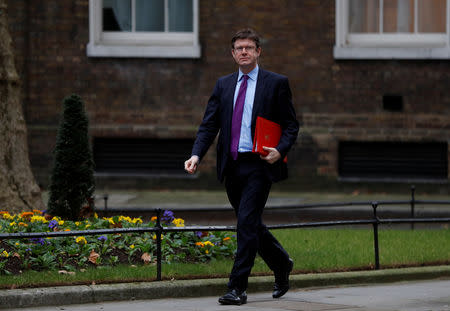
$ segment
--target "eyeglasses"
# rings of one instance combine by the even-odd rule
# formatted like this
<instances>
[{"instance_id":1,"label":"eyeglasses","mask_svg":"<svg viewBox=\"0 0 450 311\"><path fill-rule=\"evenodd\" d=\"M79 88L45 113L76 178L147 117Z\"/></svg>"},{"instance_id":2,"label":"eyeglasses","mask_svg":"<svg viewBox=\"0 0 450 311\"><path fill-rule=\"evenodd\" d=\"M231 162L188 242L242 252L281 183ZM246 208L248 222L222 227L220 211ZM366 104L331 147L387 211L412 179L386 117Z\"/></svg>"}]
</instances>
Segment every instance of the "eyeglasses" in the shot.
<instances>
[{"instance_id":1,"label":"eyeglasses","mask_svg":"<svg viewBox=\"0 0 450 311\"><path fill-rule=\"evenodd\" d=\"M239 46L234 49L234 50L238 52L238 53L242 53L244 50L244 49L248 52L252 52L257 49L256 48L255 46Z\"/></svg>"}]
</instances>

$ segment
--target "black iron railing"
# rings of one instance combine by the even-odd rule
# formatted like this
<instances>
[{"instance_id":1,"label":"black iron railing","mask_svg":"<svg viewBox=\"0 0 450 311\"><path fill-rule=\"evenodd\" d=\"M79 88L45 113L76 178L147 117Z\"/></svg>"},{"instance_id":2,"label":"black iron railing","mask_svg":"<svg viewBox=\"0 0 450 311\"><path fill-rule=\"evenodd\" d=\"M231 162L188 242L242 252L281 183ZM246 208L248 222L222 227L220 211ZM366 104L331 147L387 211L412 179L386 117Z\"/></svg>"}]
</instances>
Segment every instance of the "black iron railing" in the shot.
<instances>
[{"instance_id":1,"label":"black iron railing","mask_svg":"<svg viewBox=\"0 0 450 311\"><path fill-rule=\"evenodd\" d=\"M295 223L272 225L266 226L270 229L285 229L353 225L372 225L373 229L374 243L374 247L375 269L380 269L379 255L378 228L380 224L412 224L412 230L415 223L445 223L450 222L450 217L418 218L414 216L414 208L416 204L435 205L450 205L450 201L420 200L415 200L414 189L412 186L411 193L411 200L399 201L378 201L329 203L307 204L292 206L278 206L273 208L293 209L312 208L334 207L355 206L372 206L373 217L369 219L345 220ZM155 227L121 228L74 231L52 232L16 233L0 233L0 240L5 239L16 239L35 238L58 237L89 235L111 234L120 233L133 233L154 232L156 235L157 251L157 280L161 281L162 262L161 241L164 232L209 231L236 231L236 226L196 226L174 227L165 227L161 226L161 215L162 209L158 208L154 209L138 209L142 212L154 212L157 218ZM380 219L377 215L377 209L383 205L411 205L411 211L410 218L389 218ZM230 208L223 207L215 208L202 208L202 211L230 211ZM107 198L105 195L105 208L102 212L108 212L107 205Z\"/></svg>"}]
</instances>

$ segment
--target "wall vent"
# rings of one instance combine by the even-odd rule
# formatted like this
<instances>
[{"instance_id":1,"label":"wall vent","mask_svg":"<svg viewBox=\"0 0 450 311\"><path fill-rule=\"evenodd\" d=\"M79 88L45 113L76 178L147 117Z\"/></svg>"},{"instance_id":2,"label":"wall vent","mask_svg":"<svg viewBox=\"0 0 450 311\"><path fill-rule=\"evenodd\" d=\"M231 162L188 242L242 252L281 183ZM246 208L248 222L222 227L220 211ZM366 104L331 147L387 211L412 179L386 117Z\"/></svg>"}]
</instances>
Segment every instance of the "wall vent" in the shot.
<instances>
[{"instance_id":1,"label":"wall vent","mask_svg":"<svg viewBox=\"0 0 450 311\"><path fill-rule=\"evenodd\" d=\"M174 175L181 174L185 175L184 168L184 161L190 156L193 143L193 139L159 139L137 138L94 138L93 145L93 152L97 175L126 175L130 176L145 175Z\"/></svg>"},{"instance_id":2,"label":"wall vent","mask_svg":"<svg viewBox=\"0 0 450 311\"><path fill-rule=\"evenodd\" d=\"M400 95L396 95L388 94L383 96L383 108L385 111L396 112L402 112L403 110L403 97Z\"/></svg>"},{"instance_id":3,"label":"wall vent","mask_svg":"<svg viewBox=\"0 0 450 311\"><path fill-rule=\"evenodd\" d=\"M448 150L447 143L436 142L366 142L344 141L339 143L339 176L343 179L370 180L431 180L447 181L448 175Z\"/></svg>"}]
</instances>

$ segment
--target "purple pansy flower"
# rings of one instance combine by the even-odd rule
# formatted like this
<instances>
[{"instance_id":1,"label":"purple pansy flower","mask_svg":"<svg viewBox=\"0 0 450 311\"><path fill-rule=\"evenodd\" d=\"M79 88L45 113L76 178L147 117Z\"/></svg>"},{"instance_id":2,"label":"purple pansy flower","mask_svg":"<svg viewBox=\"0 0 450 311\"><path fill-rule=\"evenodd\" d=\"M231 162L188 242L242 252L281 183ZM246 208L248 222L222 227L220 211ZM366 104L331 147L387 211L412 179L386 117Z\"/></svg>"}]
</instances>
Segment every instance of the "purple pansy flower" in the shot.
<instances>
[{"instance_id":1,"label":"purple pansy flower","mask_svg":"<svg viewBox=\"0 0 450 311\"><path fill-rule=\"evenodd\" d=\"M31 242L35 244L39 244L43 245L45 244L45 240L42 238L31 238Z\"/></svg>"},{"instance_id":2,"label":"purple pansy flower","mask_svg":"<svg viewBox=\"0 0 450 311\"><path fill-rule=\"evenodd\" d=\"M51 220L48 225L49 228L52 229L53 229L58 226L58 221L54 220Z\"/></svg>"},{"instance_id":3,"label":"purple pansy flower","mask_svg":"<svg viewBox=\"0 0 450 311\"><path fill-rule=\"evenodd\" d=\"M164 210L163 217L162 215L161 220L167 223L171 223L174 219L174 213L172 211L166 210L165 212Z\"/></svg>"}]
</instances>

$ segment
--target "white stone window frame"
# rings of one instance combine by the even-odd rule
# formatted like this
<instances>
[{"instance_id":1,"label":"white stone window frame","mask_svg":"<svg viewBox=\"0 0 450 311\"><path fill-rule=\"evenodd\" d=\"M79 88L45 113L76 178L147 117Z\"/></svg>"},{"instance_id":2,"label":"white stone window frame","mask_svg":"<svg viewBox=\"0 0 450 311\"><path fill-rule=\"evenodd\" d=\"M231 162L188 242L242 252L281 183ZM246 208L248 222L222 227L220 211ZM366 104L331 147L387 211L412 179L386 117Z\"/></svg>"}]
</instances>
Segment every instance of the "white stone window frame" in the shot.
<instances>
[{"instance_id":1,"label":"white stone window frame","mask_svg":"<svg viewBox=\"0 0 450 311\"><path fill-rule=\"evenodd\" d=\"M199 29L199 13L198 0L193 0L193 32L121 32L103 31L102 12L103 0L89 0L89 42L87 45L87 57L115 57L138 58L200 58L201 54L201 48L198 37Z\"/></svg>"},{"instance_id":2,"label":"white stone window frame","mask_svg":"<svg viewBox=\"0 0 450 311\"><path fill-rule=\"evenodd\" d=\"M335 59L450 59L450 0L447 0L446 7L446 34L434 33L417 33L417 25L415 26L416 32L409 34L400 33L392 34L381 33L367 34L353 34L349 33L349 0L335 0L336 39L333 53Z\"/></svg>"}]
</instances>

